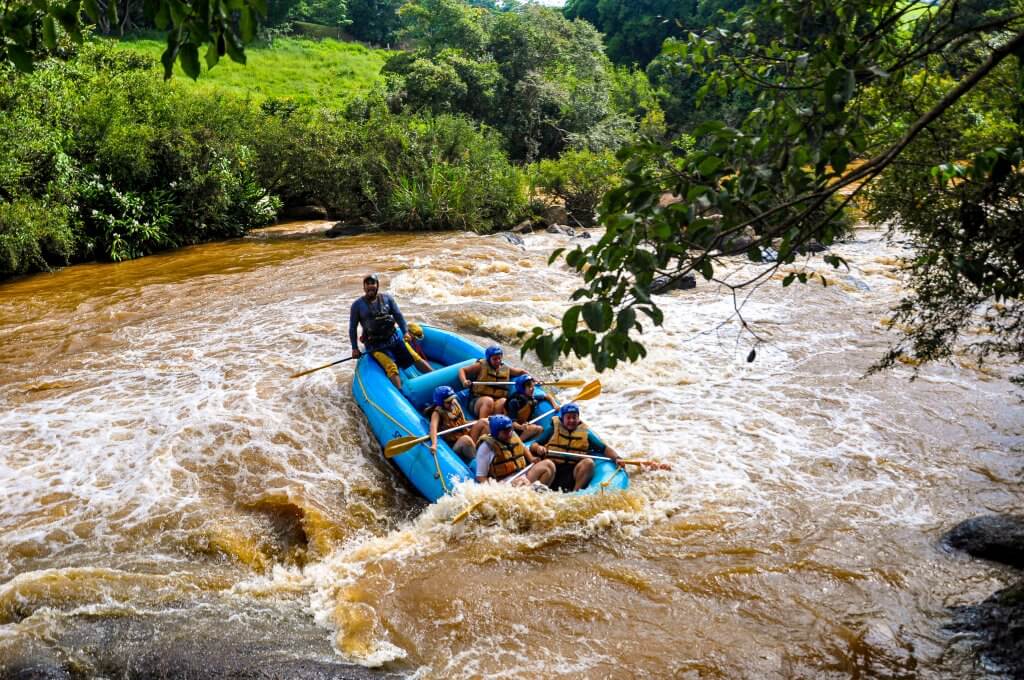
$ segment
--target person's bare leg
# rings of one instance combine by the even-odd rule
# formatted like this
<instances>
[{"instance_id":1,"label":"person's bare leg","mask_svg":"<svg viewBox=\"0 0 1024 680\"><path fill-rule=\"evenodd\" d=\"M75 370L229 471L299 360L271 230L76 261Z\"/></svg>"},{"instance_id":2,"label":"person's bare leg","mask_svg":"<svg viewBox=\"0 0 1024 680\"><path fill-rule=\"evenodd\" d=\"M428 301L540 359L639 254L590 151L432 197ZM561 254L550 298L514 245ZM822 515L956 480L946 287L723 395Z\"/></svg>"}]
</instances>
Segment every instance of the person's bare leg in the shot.
<instances>
[{"instance_id":1,"label":"person's bare leg","mask_svg":"<svg viewBox=\"0 0 1024 680\"><path fill-rule=\"evenodd\" d=\"M402 386L401 380L397 374L395 374L388 376L393 385L400 391Z\"/></svg>"},{"instance_id":2,"label":"person's bare leg","mask_svg":"<svg viewBox=\"0 0 1024 680\"><path fill-rule=\"evenodd\" d=\"M475 446L472 439L468 436L464 435L457 440L452 448L463 460L467 462L472 461L475 457Z\"/></svg>"},{"instance_id":3,"label":"person's bare leg","mask_svg":"<svg viewBox=\"0 0 1024 680\"><path fill-rule=\"evenodd\" d=\"M485 419L494 413L494 400L490 397L485 396L479 398L476 404L477 410L477 414L480 419Z\"/></svg>"},{"instance_id":4,"label":"person's bare leg","mask_svg":"<svg viewBox=\"0 0 1024 680\"><path fill-rule=\"evenodd\" d=\"M414 364L419 369L421 373L429 373L433 371L432 367L424 360L421 359Z\"/></svg>"},{"instance_id":5,"label":"person's bare leg","mask_svg":"<svg viewBox=\"0 0 1024 680\"><path fill-rule=\"evenodd\" d=\"M487 420L481 419L474 423L474 424L470 429L469 435L474 442L478 442L480 438L488 428Z\"/></svg>"},{"instance_id":6,"label":"person's bare leg","mask_svg":"<svg viewBox=\"0 0 1024 680\"><path fill-rule=\"evenodd\" d=\"M494 401L493 412L497 414L505 414L505 408L506 398L501 398Z\"/></svg>"},{"instance_id":7,"label":"person's bare leg","mask_svg":"<svg viewBox=\"0 0 1024 680\"><path fill-rule=\"evenodd\" d=\"M526 476L530 482L540 481L543 484L550 487L556 473L555 464L549 460L541 460L536 462L531 469L527 472Z\"/></svg>"},{"instance_id":8,"label":"person's bare leg","mask_svg":"<svg viewBox=\"0 0 1024 680\"><path fill-rule=\"evenodd\" d=\"M593 477L595 467L593 459L582 459L575 465L574 474L575 483L574 490L579 490L587 486Z\"/></svg>"}]
</instances>

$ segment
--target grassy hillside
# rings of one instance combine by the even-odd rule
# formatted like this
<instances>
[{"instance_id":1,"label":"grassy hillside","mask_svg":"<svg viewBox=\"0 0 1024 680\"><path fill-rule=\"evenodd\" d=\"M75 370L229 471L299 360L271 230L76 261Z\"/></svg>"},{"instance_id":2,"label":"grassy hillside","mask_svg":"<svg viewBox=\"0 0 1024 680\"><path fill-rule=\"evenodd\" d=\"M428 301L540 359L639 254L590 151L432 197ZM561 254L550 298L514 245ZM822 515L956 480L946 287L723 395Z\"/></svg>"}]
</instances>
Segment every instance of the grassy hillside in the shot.
<instances>
[{"instance_id":1,"label":"grassy hillside","mask_svg":"<svg viewBox=\"0 0 1024 680\"><path fill-rule=\"evenodd\" d=\"M176 66L174 80L199 92L226 92L251 97L257 101L268 98L287 98L301 104L336 105L369 90L378 77L380 70L390 53L384 50L368 48L360 44L330 40L314 41L302 38L279 38L271 45L251 45L246 48L247 65L236 64L225 57L210 71L203 65L203 73L195 83ZM160 70L159 59L165 45L163 40L138 37L120 39L122 48L146 54L154 58Z\"/></svg>"}]
</instances>

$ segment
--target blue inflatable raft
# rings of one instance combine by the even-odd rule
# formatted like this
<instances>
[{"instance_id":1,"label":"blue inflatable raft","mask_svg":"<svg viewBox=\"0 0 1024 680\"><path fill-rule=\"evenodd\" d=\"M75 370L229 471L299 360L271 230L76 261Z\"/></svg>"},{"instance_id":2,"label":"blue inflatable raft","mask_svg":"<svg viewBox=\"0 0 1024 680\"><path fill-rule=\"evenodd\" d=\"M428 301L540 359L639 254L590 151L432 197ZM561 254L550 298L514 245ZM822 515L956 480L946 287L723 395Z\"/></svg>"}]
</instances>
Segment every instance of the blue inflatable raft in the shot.
<instances>
[{"instance_id":1,"label":"blue inflatable raft","mask_svg":"<svg viewBox=\"0 0 1024 680\"><path fill-rule=\"evenodd\" d=\"M429 434L429 422L424 413L437 386L447 385L456 390L463 410L469 417L468 390L462 389L458 379L459 369L484 357L483 348L456 334L423 325L424 337L421 343L427 359L436 370L422 375L414 366L401 370L403 386L401 392L394 387L379 364L370 356L364 355L357 362L353 380L353 394L382 448L391 440L402 437L421 437ZM475 472L439 437L436 458L431 454L428 440L390 459L421 495L432 502L452 491L457 484L475 478ZM605 490L626 489L629 483L627 473L608 461L596 461L595 474L588 487L574 493L585 494ZM551 417L544 417L540 422L545 429L541 436L547 435L551 428ZM542 388L536 387L535 396L544 396Z\"/></svg>"}]
</instances>

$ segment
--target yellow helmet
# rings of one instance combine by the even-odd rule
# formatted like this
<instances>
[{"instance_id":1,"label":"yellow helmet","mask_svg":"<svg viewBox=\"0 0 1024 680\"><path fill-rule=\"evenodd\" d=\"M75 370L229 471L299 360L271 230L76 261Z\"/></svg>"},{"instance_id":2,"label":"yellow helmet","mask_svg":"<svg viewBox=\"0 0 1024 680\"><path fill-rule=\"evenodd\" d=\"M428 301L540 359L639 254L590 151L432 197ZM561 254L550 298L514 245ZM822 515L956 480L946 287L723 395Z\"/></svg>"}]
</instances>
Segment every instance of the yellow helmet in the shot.
<instances>
[{"instance_id":1,"label":"yellow helmet","mask_svg":"<svg viewBox=\"0 0 1024 680\"><path fill-rule=\"evenodd\" d=\"M417 323L408 323L407 328L409 334L418 340L422 340L424 336L423 330L421 326Z\"/></svg>"}]
</instances>

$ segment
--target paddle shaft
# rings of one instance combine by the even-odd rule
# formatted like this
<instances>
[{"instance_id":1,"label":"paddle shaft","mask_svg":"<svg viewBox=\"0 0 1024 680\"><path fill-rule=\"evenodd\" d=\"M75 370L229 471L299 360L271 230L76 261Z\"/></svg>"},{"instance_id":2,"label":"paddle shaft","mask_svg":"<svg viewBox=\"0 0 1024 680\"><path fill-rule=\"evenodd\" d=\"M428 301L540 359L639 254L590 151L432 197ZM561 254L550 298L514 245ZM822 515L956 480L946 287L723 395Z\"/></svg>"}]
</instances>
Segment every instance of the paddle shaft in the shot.
<instances>
[{"instance_id":1,"label":"paddle shaft","mask_svg":"<svg viewBox=\"0 0 1024 680\"><path fill-rule=\"evenodd\" d=\"M554 449L548 449L551 454L565 457L566 456L580 458L587 458L595 460L607 461L611 461L611 458L604 456L597 456L586 454L582 454ZM654 463L654 461L642 460L635 460L619 459L620 463L642 466Z\"/></svg>"},{"instance_id":2,"label":"paddle shaft","mask_svg":"<svg viewBox=\"0 0 1024 680\"><path fill-rule=\"evenodd\" d=\"M540 386L559 387L581 387L586 383L582 380L564 380L566 381L542 382L535 383ZM471 381L471 384L497 386L511 386L516 383L513 381L485 382L475 381Z\"/></svg>"},{"instance_id":3,"label":"paddle shaft","mask_svg":"<svg viewBox=\"0 0 1024 680\"><path fill-rule=\"evenodd\" d=\"M311 369L296 373L290 376L291 378L295 378L299 377L333 366L349 361L355 357L348 357L343 359L329 363L328 364Z\"/></svg>"}]
</instances>

